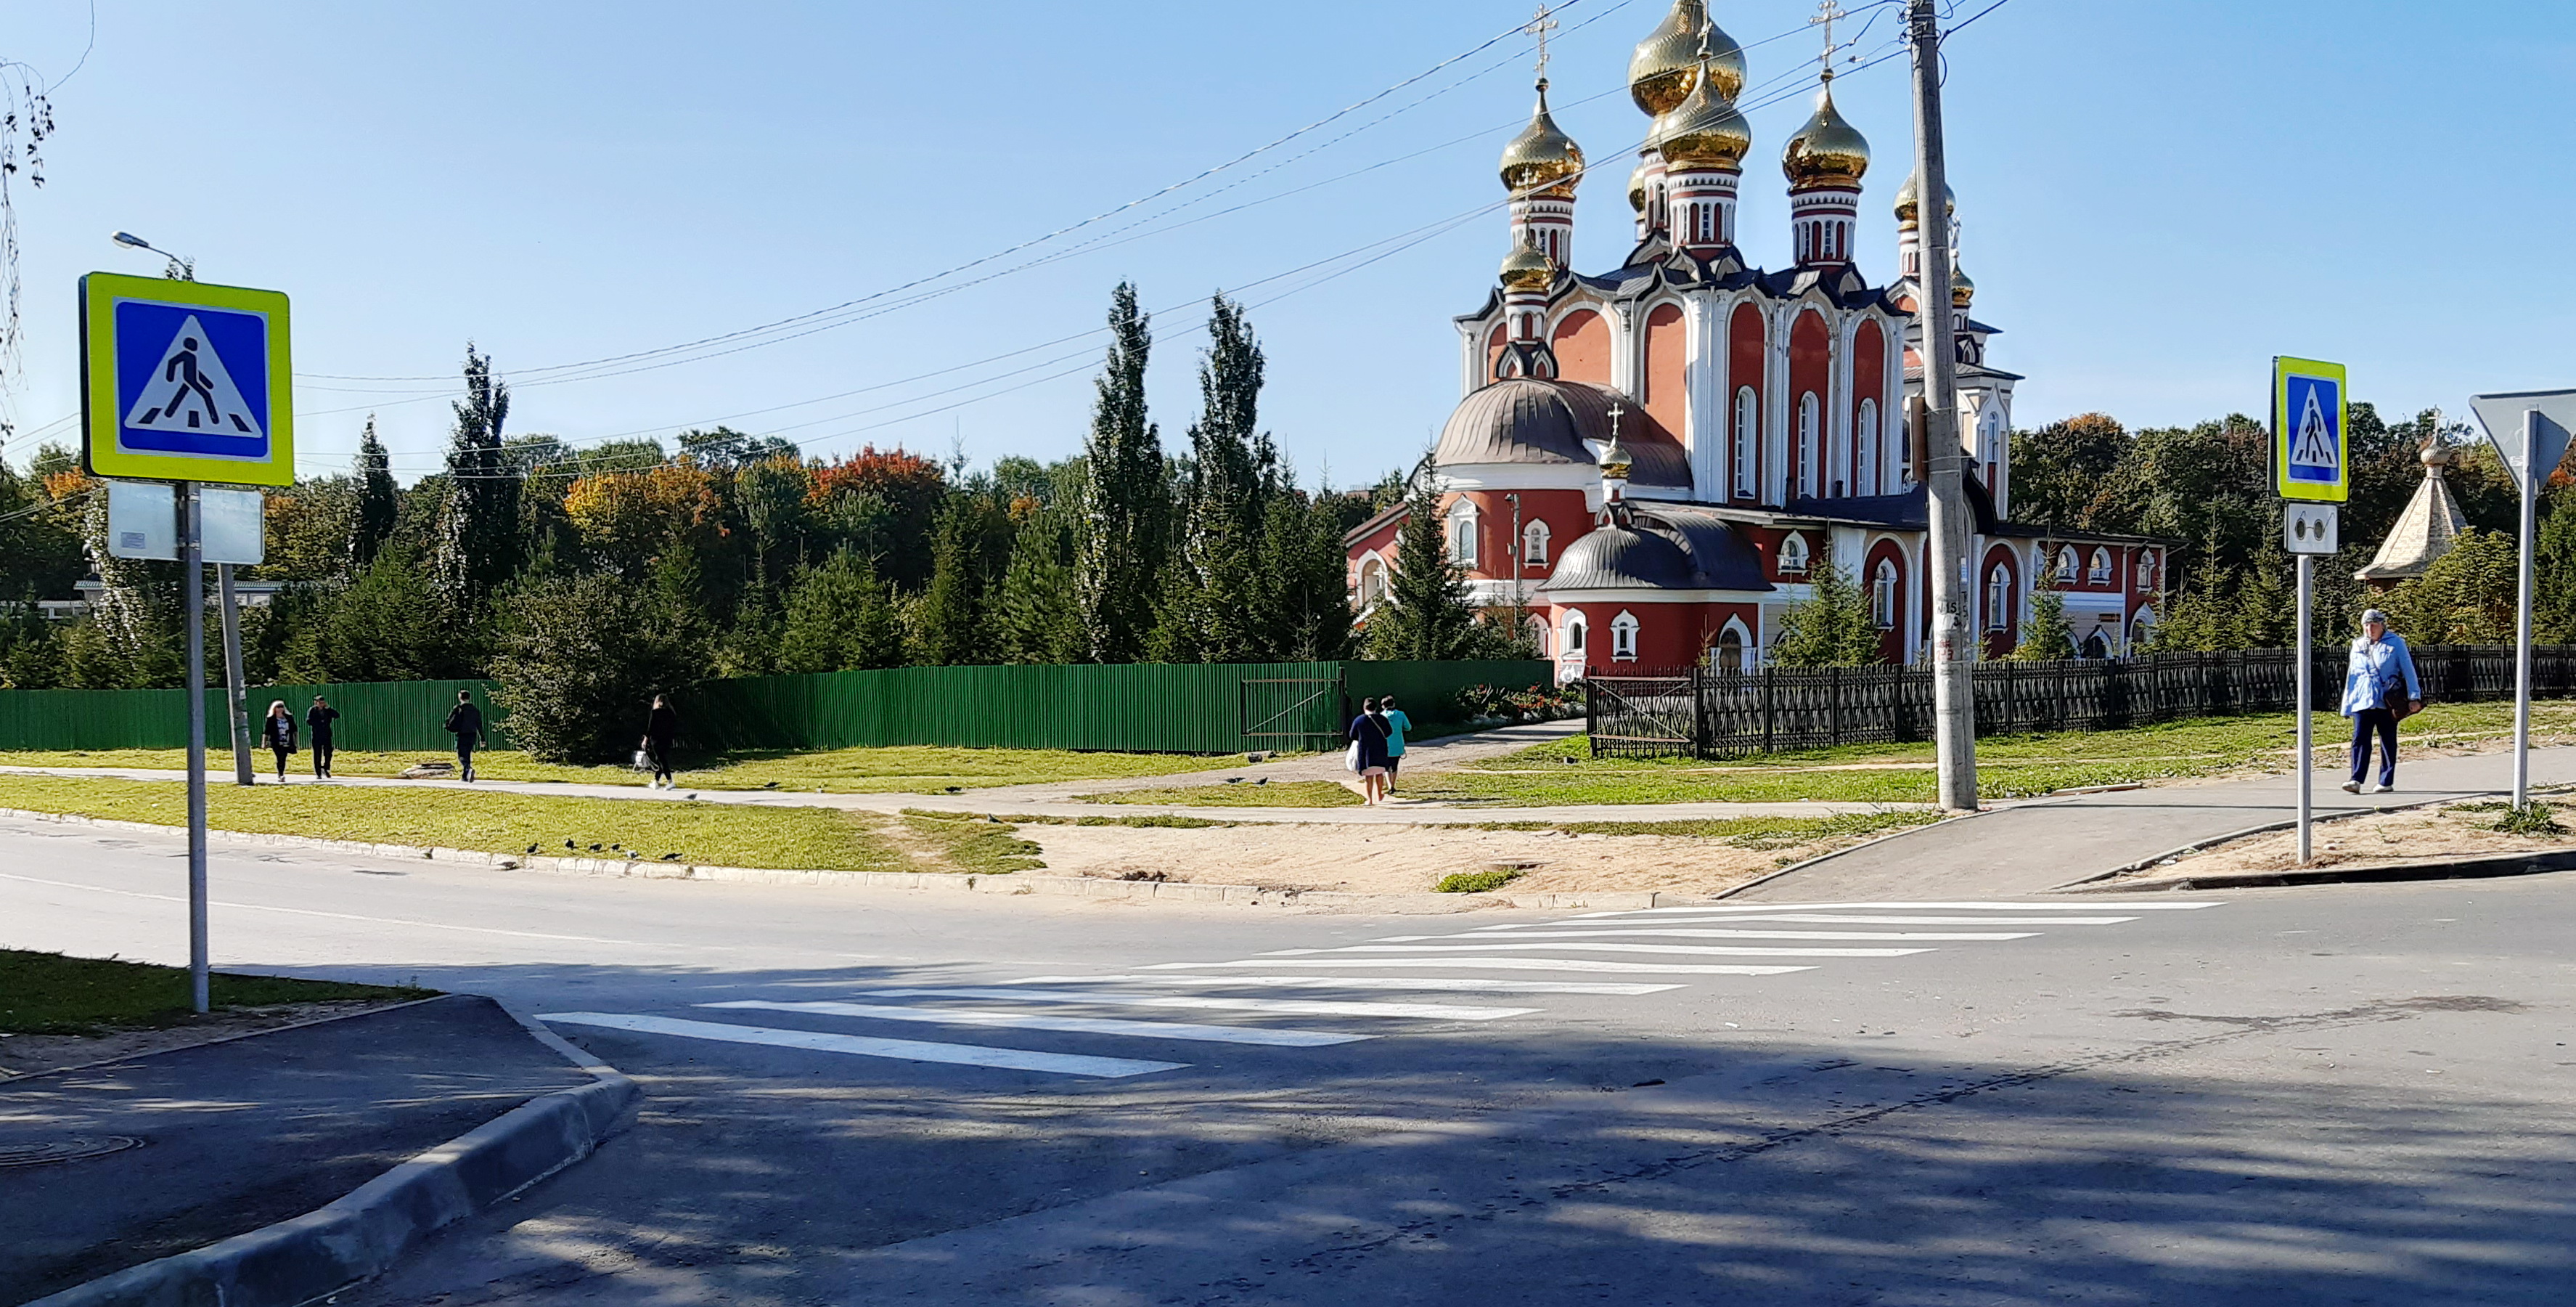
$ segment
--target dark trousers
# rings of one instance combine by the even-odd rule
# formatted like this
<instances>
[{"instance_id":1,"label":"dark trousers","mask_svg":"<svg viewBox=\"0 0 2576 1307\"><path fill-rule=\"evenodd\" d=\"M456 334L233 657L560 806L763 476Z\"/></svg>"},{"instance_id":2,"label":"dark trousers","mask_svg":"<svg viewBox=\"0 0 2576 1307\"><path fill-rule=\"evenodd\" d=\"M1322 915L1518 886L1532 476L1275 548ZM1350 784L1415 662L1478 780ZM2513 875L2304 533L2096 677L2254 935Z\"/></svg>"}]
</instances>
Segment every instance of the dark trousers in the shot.
<instances>
[{"instance_id":1,"label":"dark trousers","mask_svg":"<svg viewBox=\"0 0 2576 1307\"><path fill-rule=\"evenodd\" d=\"M2372 754L2372 736L2375 731L2380 742L2381 762L2378 774L2378 784L2393 785L2397 748L2397 717L2391 710L2381 708L2363 710L2352 715L2354 734L2350 752L2351 780L2357 784L2364 780Z\"/></svg>"},{"instance_id":2,"label":"dark trousers","mask_svg":"<svg viewBox=\"0 0 2576 1307\"><path fill-rule=\"evenodd\" d=\"M283 746L271 746L276 762L276 776L282 782L291 750Z\"/></svg>"},{"instance_id":3,"label":"dark trousers","mask_svg":"<svg viewBox=\"0 0 2576 1307\"><path fill-rule=\"evenodd\" d=\"M474 742L460 737L457 744L457 754L461 779L469 782L475 779L473 756L476 746Z\"/></svg>"},{"instance_id":4,"label":"dark trousers","mask_svg":"<svg viewBox=\"0 0 2576 1307\"><path fill-rule=\"evenodd\" d=\"M672 763L673 741L646 737L645 750L655 780L674 780Z\"/></svg>"},{"instance_id":5,"label":"dark trousers","mask_svg":"<svg viewBox=\"0 0 2576 1307\"><path fill-rule=\"evenodd\" d=\"M325 778L329 776L334 749L333 743L328 736L316 736L312 742L312 763L316 779Z\"/></svg>"}]
</instances>

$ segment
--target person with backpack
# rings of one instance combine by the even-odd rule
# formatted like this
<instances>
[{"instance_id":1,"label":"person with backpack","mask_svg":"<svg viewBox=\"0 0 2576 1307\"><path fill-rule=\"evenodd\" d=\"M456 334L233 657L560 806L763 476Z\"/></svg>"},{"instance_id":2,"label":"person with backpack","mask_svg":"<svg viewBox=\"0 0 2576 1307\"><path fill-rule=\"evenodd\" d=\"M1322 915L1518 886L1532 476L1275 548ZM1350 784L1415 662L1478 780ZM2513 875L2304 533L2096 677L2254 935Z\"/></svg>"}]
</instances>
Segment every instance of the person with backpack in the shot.
<instances>
[{"instance_id":1,"label":"person with backpack","mask_svg":"<svg viewBox=\"0 0 2576 1307\"><path fill-rule=\"evenodd\" d=\"M273 701L261 727L261 737L264 744L272 750L275 760L277 782L283 784L288 759L297 749L297 726L295 718L282 700Z\"/></svg>"},{"instance_id":2,"label":"person with backpack","mask_svg":"<svg viewBox=\"0 0 2576 1307\"><path fill-rule=\"evenodd\" d=\"M472 702L470 691L459 690L456 705L447 716L443 728L454 735L461 780L471 783L475 778L473 755L475 749L484 743L482 711Z\"/></svg>"},{"instance_id":3,"label":"person with backpack","mask_svg":"<svg viewBox=\"0 0 2576 1307\"><path fill-rule=\"evenodd\" d=\"M1353 719L1346 733L1350 743L1345 765L1361 778L1363 798L1366 805L1375 806L1385 797L1387 790L1388 761L1387 744L1391 731L1380 711L1380 701L1372 697L1363 700L1361 714Z\"/></svg>"},{"instance_id":4,"label":"person with backpack","mask_svg":"<svg viewBox=\"0 0 2576 1307\"><path fill-rule=\"evenodd\" d=\"M1406 745L1406 735L1412 724L1407 716L1398 708L1395 696L1387 695L1380 698L1382 720L1386 722L1389 728L1386 791L1391 794L1394 782L1398 779Z\"/></svg>"},{"instance_id":5,"label":"person with backpack","mask_svg":"<svg viewBox=\"0 0 2576 1307\"><path fill-rule=\"evenodd\" d=\"M641 745L652 771L651 788L677 788L671 761L677 732L677 712L670 707L665 696L656 693L653 699Z\"/></svg>"},{"instance_id":6,"label":"person with backpack","mask_svg":"<svg viewBox=\"0 0 2576 1307\"><path fill-rule=\"evenodd\" d=\"M320 695L316 695L305 719L312 755L312 764L316 781L330 779L334 752L334 724L341 714Z\"/></svg>"},{"instance_id":7,"label":"person with backpack","mask_svg":"<svg viewBox=\"0 0 2576 1307\"><path fill-rule=\"evenodd\" d=\"M2404 638L2389 630L2384 612L2370 608L2363 615L2363 631L2350 648L2341 712L2353 721L2349 780L2340 787L2348 793L2360 793L2371 758L2373 734L2379 738L2381 758L2375 794L2392 792L2397 749L2397 729L2400 719L2422 709L2422 689Z\"/></svg>"}]
</instances>

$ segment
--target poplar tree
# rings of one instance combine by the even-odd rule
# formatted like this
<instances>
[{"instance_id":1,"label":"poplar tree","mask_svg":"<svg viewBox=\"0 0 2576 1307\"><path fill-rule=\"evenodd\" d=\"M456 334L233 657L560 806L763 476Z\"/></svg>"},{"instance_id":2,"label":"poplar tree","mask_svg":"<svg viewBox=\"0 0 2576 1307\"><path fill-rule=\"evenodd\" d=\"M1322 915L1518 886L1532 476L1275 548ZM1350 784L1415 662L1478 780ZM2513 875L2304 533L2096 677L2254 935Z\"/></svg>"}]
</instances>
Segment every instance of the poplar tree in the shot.
<instances>
[{"instance_id":1,"label":"poplar tree","mask_svg":"<svg viewBox=\"0 0 2576 1307\"><path fill-rule=\"evenodd\" d=\"M399 504L399 492L389 469L389 457L377 435L372 414L365 424L356 461L357 484L349 551L354 571L362 571L373 563L395 528Z\"/></svg>"},{"instance_id":2,"label":"poplar tree","mask_svg":"<svg viewBox=\"0 0 2576 1307\"><path fill-rule=\"evenodd\" d=\"M1138 307L1135 285L1123 281L1115 290L1108 318L1112 339L1103 373L1098 379L1094 417L1086 443L1078 559L1073 580L1086 660L1105 663L1137 661L1151 630L1164 553L1168 498L1165 467L1157 429L1148 421L1144 383L1152 342L1149 317Z\"/></svg>"},{"instance_id":3,"label":"poplar tree","mask_svg":"<svg viewBox=\"0 0 2576 1307\"><path fill-rule=\"evenodd\" d=\"M1171 569L1162 624L1155 639L1155 655L1163 661L1242 662L1271 657L1278 633L1277 623L1264 607L1259 572L1268 504L1282 491L1275 446L1258 428L1258 403L1266 362L1241 307L1219 294L1212 297L1210 344L1199 365L1203 413L1190 429L1191 449L1179 563Z\"/></svg>"},{"instance_id":4,"label":"poplar tree","mask_svg":"<svg viewBox=\"0 0 2576 1307\"><path fill-rule=\"evenodd\" d=\"M516 570L519 550L518 509L520 470L503 452L503 430L510 406L509 387L493 375L489 356L478 355L469 341L463 372L465 398L454 403L455 423L447 459L448 497L440 518L435 566L441 591L457 608L470 611Z\"/></svg>"}]
</instances>

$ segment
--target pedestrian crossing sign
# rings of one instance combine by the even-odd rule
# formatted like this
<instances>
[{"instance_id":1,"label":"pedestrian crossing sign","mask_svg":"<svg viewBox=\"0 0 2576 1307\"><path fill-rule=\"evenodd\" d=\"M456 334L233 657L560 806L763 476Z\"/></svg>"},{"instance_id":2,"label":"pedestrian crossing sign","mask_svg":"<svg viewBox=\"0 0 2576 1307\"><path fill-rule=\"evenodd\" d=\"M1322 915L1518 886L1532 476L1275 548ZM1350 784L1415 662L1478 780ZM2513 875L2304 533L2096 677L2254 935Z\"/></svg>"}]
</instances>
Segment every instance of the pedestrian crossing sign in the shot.
<instances>
[{"instance_id":1,"label":"pedestrian crossing sign","mask_svg":"<svg viewBox=\"0 0 2576 1307\"><path fill-rule=\"evenodd\" d=\"M94 476L247 485L288 485L294 480L288 298L282 292L107 273L82 277L83 387L87 468Z\"/></svg>"},{"instance_id":2,"label":"pedestrian crossing sign","mask_svg":"<svg viewBox=\"0 0 2576 1307\"><path fill-rule=\"evenodd\" d=\"M2349 456L2346 422L2346 371L2342 365L2298 358L2275 357L2272 416L2278 494L2285 500L2342 503L2348 498Z\"/></svg>"}]
</instances>

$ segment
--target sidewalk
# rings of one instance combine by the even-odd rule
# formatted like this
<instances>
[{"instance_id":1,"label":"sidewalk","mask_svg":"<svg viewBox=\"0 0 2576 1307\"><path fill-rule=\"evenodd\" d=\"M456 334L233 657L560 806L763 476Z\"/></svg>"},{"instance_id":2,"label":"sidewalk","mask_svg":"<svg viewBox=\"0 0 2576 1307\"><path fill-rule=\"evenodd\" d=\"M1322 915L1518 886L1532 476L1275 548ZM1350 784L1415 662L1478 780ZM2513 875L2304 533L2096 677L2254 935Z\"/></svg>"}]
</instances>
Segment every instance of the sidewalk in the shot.
<instances>
[{"instance_id":1,"label":"sidewalk","mask_svg":"<svg viewBox=\"0 0 2576 1307\"><path fill-rule=\"evenodd\" d=\"M2285 774L2256 780L2179 785L2027 802L1896 834L1746 888L1728 897L1757 902L1914 900L2031 895L2187 846L2295 815L2295 778ZM2500 753L2401 762L2396 793L2351 795L2341 791L2342 771L2316 772L2314 810L2320 816L2467 798L2510 789L2512 754ZM2532 750L2531 775L2534 784L2576 782L2576 746Z\"/></svg>"},{"instance_id":2,"label":"sidewalk","mask_svg":"<svg viewBox=\"0 0 2576 1307\"><path fill-rule=\"evenodd\" d=\"M132 1266L196 1249L321 1209L422 1153L484 1125L538 1096L592 1084L592 1079L487 998L449 997L216 1043L0 1082L0 1155L31 1146L123 1146L104 1154L0 1170L0 1303L30 1301Z\"/></svg>"}]
</instances>

